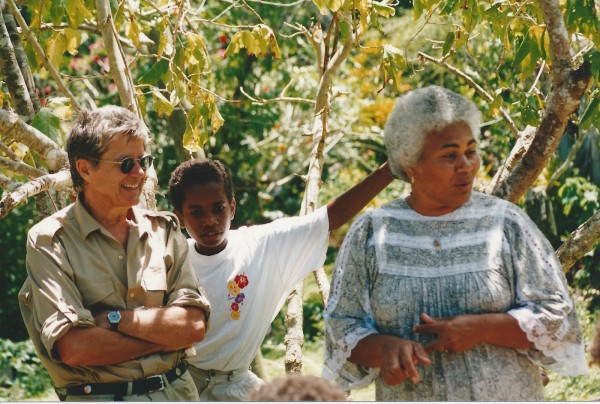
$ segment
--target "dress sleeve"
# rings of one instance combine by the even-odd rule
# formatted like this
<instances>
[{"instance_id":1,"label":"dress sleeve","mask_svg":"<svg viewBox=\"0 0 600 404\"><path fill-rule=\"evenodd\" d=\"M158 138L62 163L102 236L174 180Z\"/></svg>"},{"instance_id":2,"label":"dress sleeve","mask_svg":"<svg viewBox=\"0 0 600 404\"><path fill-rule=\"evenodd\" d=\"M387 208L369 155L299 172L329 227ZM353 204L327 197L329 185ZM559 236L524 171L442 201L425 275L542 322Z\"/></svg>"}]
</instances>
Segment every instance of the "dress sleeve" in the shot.
<instances>
[{"instance_id":1,"label":"dress sleeve","mask_svg":"<svg viewBox=\"0 0 600 404\"><path fill-rule=\"evenodd\" d=\"M40 226L34 228L29 232L27 246L26 267L28 275L27 306L31 312L31 324L40 337L42 343L50 356L57 360L61 360L53 352L54 343L72 328L77 326L88 327L96 326L91 312L83 306L82 296L75 283L73 269L60 241L60 236L52 237L53 232L40 231Z\"/></svg>"},{"instance_id":2,"label":"dress sleeve","mask_svg":"<svg viewBox=\"0 0 600 404\"><path fill-rule=\"evenodd\" d=\"M521 328L526 334L528 339L534 343L536 349L522 350L534 363L567 376L586 374L587 368L583 338L576 311L560 264L551 245L532 220L517 207L512 205L507 208L505 223L505 244L510 252L510 264L513 268L516 299L515 307L507 313L517 319Z\"/></svg>"},{"instance_id":3,"label":"dress sleeve","mask_svg":"<svg viewBox=\"0 0 600 404\"><path fill-rule=\"evenodd\" d=\"M334 273L332 279L330 297L324 314L326 331L325 336L325 360L323 372L323 376L334 381L347 388L360 388L369 385L379 373L378 369L368 368L349 362L349 358L357 343L369 335L378 333L373 316L370 304L370 297L376 269L376 260L373 246L368 244L372 233L371 222L367 216L363 215L353 223L346 236L336 260Z\"/></svg>"}]
</instances>

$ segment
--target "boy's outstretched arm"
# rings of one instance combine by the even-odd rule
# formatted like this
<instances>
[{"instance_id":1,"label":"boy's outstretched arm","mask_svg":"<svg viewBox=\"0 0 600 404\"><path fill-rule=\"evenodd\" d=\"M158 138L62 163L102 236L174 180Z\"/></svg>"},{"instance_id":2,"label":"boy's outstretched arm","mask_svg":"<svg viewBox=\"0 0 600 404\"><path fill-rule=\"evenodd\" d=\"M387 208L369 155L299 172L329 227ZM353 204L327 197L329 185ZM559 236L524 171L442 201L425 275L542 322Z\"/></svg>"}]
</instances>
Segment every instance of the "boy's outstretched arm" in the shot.
<instances>
[{"instance_id":1,"label":"boy's outstretched arm","mask_svg":"<svg viewBox=\"0 0 600 404\"><path fill-rule=\"evenodd\" d=\"M382 190L391 183L394 178L391 173L387 160L384 164L360 182L344 193L327 204L327 208L329 221L329 230L335 230L351 219L370 201Z\"/></svg>"}]
</instances>

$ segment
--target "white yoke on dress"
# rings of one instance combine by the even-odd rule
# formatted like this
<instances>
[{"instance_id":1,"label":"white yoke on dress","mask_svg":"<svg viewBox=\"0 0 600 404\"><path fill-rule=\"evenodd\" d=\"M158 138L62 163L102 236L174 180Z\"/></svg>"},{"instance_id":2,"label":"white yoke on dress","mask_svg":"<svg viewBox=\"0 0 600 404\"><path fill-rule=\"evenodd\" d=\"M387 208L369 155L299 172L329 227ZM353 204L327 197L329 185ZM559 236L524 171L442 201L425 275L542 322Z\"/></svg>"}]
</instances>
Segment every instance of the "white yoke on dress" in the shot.
<instances>
[{"instance_id":1,"label":"white yoke on dress","mask_svg":"<svg viewBox=\"0 0 600 404\"><path fill-rule=\"evenodd\" d=\"M451 213L437 217L422 216L411 209L405 200L397 200L368 212L355 221L348 233L336 261L329 303L325 311L326 331L326 353L324 375L347 387L359 388L376 380L376 400L441 401L505 401L544 400L538 364L566 375L585 374L587 370L581 330L561 267L549 242L520 208L502 199L475 192L469 201ZM422 381L416 386L409 380L397 386L385 385L378 370L355 365L346 360L357 343L370 334L394 335L426 344L436 336L414 333L411 328L420 322L421 312L437 318L462 314L507 313L517 319L521 328L535 345L535 349L519 350L483 344L459 354L437 352L430 355L432 366L418 366Z\"/></svg>"},{"instance_id":2,"label":"white yoke on dress","mask_svg":"<svg viewBox=\"0 0 600 404\"><path fill-rule=\"evenodd\" d=\"M195 345L196 355L186 360L199 369L226 371L248 369L255 355L260 347L272 321L280 310L292 289L306 276L324 264L329 235L329 224L326 207L322 207L308 215L278 219L268 224L243 227L229 232L227 246L222 252L211 256L200 255L194 248L194 239L188 239L191 263L211 304L210 325L203 340Z\"/></svg>"}]
</instances>

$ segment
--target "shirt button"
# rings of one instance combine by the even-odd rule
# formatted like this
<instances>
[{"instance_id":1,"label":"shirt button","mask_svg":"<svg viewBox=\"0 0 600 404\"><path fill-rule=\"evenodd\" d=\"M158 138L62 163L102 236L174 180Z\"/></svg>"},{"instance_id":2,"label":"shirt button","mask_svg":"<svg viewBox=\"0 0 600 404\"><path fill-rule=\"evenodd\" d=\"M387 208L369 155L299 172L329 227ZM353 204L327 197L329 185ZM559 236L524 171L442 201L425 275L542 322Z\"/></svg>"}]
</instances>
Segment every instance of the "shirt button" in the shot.
<instances>
[{"instance_id":1,"label":"shirt button","mask_svg":"<svg viewBox=\"0 0 600 404\"><path fill-rule=\"evenodd\" d=\"M124 258L124 256L123 255L119 255L118 258L119 260L123 260Z\"/></svg>"},{"instance_id":2,"label":"shirt button","mask_svg":"<svg viewBox=\"0 0 600 404\"><path fill-rule=\"evenodd\" d=\"M130 296L132 299L134 297L134 293L130 293L129 297Z\"/></svg>"}]
</instances>

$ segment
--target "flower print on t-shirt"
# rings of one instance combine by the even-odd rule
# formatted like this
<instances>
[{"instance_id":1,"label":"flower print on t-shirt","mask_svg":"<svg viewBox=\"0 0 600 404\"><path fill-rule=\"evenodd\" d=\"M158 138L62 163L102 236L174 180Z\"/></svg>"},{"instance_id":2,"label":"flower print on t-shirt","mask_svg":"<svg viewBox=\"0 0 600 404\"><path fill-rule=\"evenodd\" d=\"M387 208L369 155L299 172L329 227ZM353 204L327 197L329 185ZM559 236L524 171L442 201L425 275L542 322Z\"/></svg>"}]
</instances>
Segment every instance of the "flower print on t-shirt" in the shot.
<instances>
[{"instance_id":1,"label":"flower print on t-shirt","mask_svg":"<svg viewBox=\"0 0 600 404\"><path fill-rule=\"evenodd\" d=\"M233 300L230 306L231 311L230 316L233 320L239 320L240 316L240 309L243 302L245 298L245 294L240 291L249 284L249 280L246 274L243 273L236 276L233 281L229 281L227 285L228 291L228 300Z\"/></svg>"}]
</instances>

